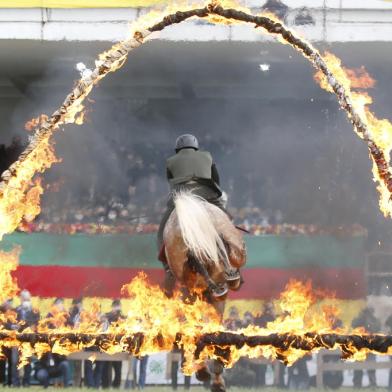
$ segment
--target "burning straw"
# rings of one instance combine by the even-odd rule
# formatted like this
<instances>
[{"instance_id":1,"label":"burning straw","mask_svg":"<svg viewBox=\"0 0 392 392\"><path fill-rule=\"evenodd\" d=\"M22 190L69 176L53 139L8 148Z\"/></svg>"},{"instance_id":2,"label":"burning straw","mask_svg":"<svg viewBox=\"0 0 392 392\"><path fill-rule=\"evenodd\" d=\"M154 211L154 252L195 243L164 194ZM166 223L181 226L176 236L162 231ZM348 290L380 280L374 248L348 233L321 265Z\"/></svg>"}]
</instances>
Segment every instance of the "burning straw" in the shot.
<instances>
[{"instance_id":1,"label":"burning straw","mask_svg":"<svg viewBox=\"0 0 392 392\"><path fill-rule=\"evenodd\" d=\"M191 375L207 358L218 358L225 366L230 367L241 357L278 359L287 364L291 364L306 354L323 349L341 349L343 358L347 359L364 360L369 352L388 355L392 355L392 337L379 334L367 334L361 328L349 332L344 329L335 330L331 328L338 318L338 310L333 301L326 293L314 291L309 282L305 284L294 280L287 284L277 303L278 315L263 328L254 325L235 331L226 328L221 321L221 316L213 306L197 296L191 301L178 291L169 299L158 286L149 284L145 275L141 274L122 288L123 295L129 298L129 310L126 317L119 318L117 322L108 324L102 316L98 306L93 306L91 310L82 310L78 321L70 326L67 312L53 308L50 315L39 321L38 325L27 328L25 324L17 322L13 311L0 315L0 353L3 347L18 347L23 364L34 354L40 355L49 351L60 354L67 355L92 347L109 354L124 352L136 355L143 355L166 351L170 351L174 348L181 349L185 357L184 371Z\"/></svg>"},{"instance_id":2,"label":"burning straw","mask_svg":"<svg viewBox=\"0 0 392 392\"><path fill-rule=\"evenodd\" d=\"M259 335L249 336L239 332L221 332L205 334L193 338L195 346L194 360L198 361L202 355L203 351L207 349L209 356L220 360L224 364L230 364L234 363L232 356L234 352L247 346L246 352L249 354L260 347L271 347L276 350L277 358L287 364L287 353L291 350L299 350L306 353L311 353L323 349L341 349L343 359L349 359L359 352L390 355L392 351L392 336L373 334L368 335L327 333L322 334L312 333L299 334L289 333L274 333L267 335ZM94 346L104 352L113 347L121 347L121 351L135 355L139 355L144 342L145 334L141 332L133 334L91 333L74 333L70 332L64 333L51 332L43 333L19 333L2 331L0 335L0 342L8 347L29 344L34 350L34 346L44 344L52 347L56 344L64 347L68 347L69 352L88 347ZM161 347L163 351L168 348L167 342L163 342L163 336L158 334L154 338L157 348ZM181 343L184 337L182 333L177 333L171 347L181 348ZM66 353L68 348L61 352Z\"/></svg>"},{"instance_id":3,"label":"burning straw","mask_svg":"<svg viewBox=\"0 0 392 392\"><path fill-rule=\"evenodd\" d=\"M145 39L153 32L161 31L168 26L179 23L193 17L205 18L212 17L212 22L217 22L216 17L232 22L236 21L249 23L258 28L262 28L270 34L278 36L291 45L312 63L324 76L328 84L337 97L340 105L346 112L360 137L366 142L374 164L374 174L379 183L379 190L381 194L380 207L386 215L392 215L392 176L389 164L389 152L392 145L382 146L377 141L376 134L385 130L375 129L374 122L383 122L382 126L391 125L387 120L379 120L362 113L362 108L353 103L352 99L353 95L349 86L344 86L334 74L318 51L312 46L278 21L266 16L257 16L234 9L226 9L215 2L204 7L185 11L179 11L166 16L159 22L150 27L136 32L133 37L115 45L109 50L101 54L96 62L96 68L90 72L85 72L72 91L66 98L59 109L54 112L51 117L45 118L40 124L31 138L28 146L16 162L2 174L0 186L0 239L4 234L13 232L23 218L32 220L40 212L39 199L43 191L39 184L32 183L33 178L37 173L46 171L56 160L51 144L51 136L61 125L69 123L81 123L78 119L83 109L83 102L90 93L95 85L109 73L113 72L122 66L130 51L141 46Z\"/></svg>"}]
</instances>

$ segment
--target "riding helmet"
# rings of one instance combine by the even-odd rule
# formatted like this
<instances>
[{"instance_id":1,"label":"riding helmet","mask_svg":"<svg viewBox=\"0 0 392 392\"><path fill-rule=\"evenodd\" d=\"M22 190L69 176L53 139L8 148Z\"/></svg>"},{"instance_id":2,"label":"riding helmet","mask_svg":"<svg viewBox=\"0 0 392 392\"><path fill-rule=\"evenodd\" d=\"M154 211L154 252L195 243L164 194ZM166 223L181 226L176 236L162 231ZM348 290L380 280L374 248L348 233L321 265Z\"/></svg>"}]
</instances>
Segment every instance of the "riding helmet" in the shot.
<instances>
[{"instance_id":1,"label":"riding helmet","mask_svg":"<svg viewBox=\"0 0 392 392\"><path fill-rule=\"evenodd\" d=\"M177 152L185 148L192 148L196 150L200 149L199 148L199 144L197 138L193 135L189 134L186 134L179 136L176 141L175 149Z\"/></svg>"}]
</instances>

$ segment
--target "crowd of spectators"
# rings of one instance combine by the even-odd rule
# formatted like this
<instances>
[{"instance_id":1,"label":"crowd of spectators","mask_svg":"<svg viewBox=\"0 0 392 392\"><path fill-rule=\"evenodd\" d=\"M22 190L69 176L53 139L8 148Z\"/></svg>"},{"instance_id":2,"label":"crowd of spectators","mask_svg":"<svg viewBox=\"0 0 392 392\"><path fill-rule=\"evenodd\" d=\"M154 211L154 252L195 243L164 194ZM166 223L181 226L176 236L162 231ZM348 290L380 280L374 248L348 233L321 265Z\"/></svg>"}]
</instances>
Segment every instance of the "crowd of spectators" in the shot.
<instances>
[{"instance_id":1,"label":"crowd of spectators","mask_svg":"<svg viewBox=\"0 0 392 392\"><path fill-rule=\"evenodd\" d=\"M23 222L18 229L25 232L42 232L56 234L73 234L77 233L94 234L103 233L110 234L123 233L131 235L138 233L154 233L158 230L160 219L164 210L164 203L158 202L148 205L142 205L116 197L110 196L106 199L102 197L97 200L80 199L77 203L71 197L64 203L53 206L43 206L41 214L32 222ZM295 224L285 223L283 215L280 210L273 212L257 207L248 207L240 208L230 207L229 211L236 225L253 235L323 235L327 234L339 236L353 236L366 235L366 229L357 224L342 226L322 227L315 224ZM134 187L130 186L128 191L132 193Z\"/></svg>"},{"instance_id":2,"label":"crowd of spectators","mask_svg":"<svg viewBox=\"0 0 392 392\"><path fill-rule=\"evenodd\" d=\"M46 188L41 205L41 212L33 222L22 222L18 230L29 232L41 232L59 234L67 234L84 233L88 234L107 233L124 233L128 234L156 232L165 207L167 188L162 170L162 154L154 145L142 144L131 147L111 141L109 150L122 162L124 179L121 185L112 186L102 173L102 178L95 175L84 177L82 183L77 185L71 183L54 170L49 173L49 177L45 178ZM355 224L327 227L326 225L289 223L285 211L262 208L256 203L254 196L244 196L240 200L233 200L237 194L234 178L230 178L227 182L229 197L229 210L236 224L254 235L272 234L277 235L307 235L328 234L353 236L367 234L362 226ZM10 145L0 145L0 172L6 170L18 157L25 147L20 137L14 137ZM221 149L220 154L224 153L228 147L220 144L211 146L212 149Z\"/></svg>"}]
</instances>

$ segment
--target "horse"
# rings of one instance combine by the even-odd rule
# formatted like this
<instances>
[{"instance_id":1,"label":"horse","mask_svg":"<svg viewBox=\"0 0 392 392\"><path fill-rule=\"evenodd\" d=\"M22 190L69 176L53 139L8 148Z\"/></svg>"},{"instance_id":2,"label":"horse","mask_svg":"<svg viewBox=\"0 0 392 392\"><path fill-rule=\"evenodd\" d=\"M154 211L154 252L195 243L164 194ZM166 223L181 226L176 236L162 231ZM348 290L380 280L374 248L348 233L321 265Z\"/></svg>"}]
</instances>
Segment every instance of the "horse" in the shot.
<instances>
[{"instance_id":1,"label":"horse","mask_svg":"<svg viewBox=\"0 0 392 392\"><path fill-rule=\"evenodd\" d=\"M222 318L225 300L229 290L238 290L243 282L239 271L246 261L246 249L242 233L233 223L227 213L217 206L190 192L182 190L174 195L174 203L175 207L166 224L163 232L164 248L166 260L170 269L177 281L191 293L204 293L203 299L213 304ZM222 375L224 366L214 359L212 368L213 378L211 382L211 390L215 392L226 390ZM207 381L212 378L206 364L195 373L199 381Z\"/></svg>"}]
</instances>

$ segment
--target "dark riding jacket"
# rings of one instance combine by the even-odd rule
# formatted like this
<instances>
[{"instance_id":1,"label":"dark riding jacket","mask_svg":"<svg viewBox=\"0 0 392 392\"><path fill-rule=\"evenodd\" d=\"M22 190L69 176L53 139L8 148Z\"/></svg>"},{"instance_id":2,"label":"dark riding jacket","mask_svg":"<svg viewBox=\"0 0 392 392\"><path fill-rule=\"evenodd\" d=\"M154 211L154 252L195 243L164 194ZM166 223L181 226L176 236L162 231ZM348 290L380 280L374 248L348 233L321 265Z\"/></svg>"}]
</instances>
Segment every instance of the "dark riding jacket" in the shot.
<instances>
[{"instance_id":1,"label":"dark riding jacket","mask_svg":"<svg viewBox=\"0 0 392 392\"><path fill-rule=\"evenodd\" d=\"M220 182L219 175L210 153L209 152L196 150L189 148L184 148L171 157L167 159L166 167L167 177L172 191L169 198L166 210L162 218L158 232L158 251L162 251L163 239L163 231L166 223L169 218L171 213L174 209L173 194L176 190L184 189L189 190L208 201L224 209L220 198L222 194L220 187Z\"/></svg>"},{"instance_id":2,"label":"dark riding jacket","mask_svg":"<svg viewBox=\"0 0 392 392\"><path fill-rule=\"evenodd\" d=\"M188 148L181 150L167 160L166 166L167 176L169 182L172 190L178 189L178 187L195 184L209 187L216 192L218 197L221 196L221 191L219 187L220 183L219 175L210 153L206 151L201 151Z\"/></svg>"}]
</instances>

